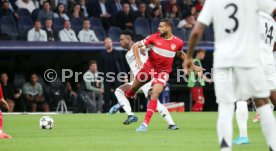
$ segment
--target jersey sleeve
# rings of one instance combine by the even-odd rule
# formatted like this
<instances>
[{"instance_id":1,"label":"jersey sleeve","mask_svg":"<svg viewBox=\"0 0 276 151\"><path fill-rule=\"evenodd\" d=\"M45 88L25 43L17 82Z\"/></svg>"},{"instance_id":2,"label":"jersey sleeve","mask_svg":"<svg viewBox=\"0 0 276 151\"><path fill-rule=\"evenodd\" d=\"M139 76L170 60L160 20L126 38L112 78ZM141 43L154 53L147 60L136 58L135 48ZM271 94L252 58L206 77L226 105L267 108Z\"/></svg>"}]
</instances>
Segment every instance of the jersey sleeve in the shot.
<instances>
[{"instance_id":1,"label":"jersey sleeve","mask_svg":"<svg viewBox=\"0 0 276 151\"><path fill-rule=\"evenodd\" d=\"M179 45L178 51L182 51L183 50L184 42L182 40Z\"/></svg>"},{"instance_id":2,"label":"jersey sleeve","mask_svg":"<svg viewBox=\"0 0 276 151\"><path fill-rule=\"evenodd\" d=\"M272 13L275 8L276 10L276 1L272 0L258 0L258 2L259 8L269 14L271 14Z\"/></svg>"},{"instance_id":3,"label":"jersey sleeve","mask_svg":"<svg viewBox=\"0 0 276 151\"><path fill-rule=\"evenodd\" d=\"M205 24L207 26L208 26L211 24L213 17L213 13L214 15L213 11L217 9L212 8L214 4L212 4L211 0L206 0L203 8L200 14L199 13L198 22Z\"/></svg>"},{"instance_id":4,"label":"jersey sleeve","mask_svg":"<svg viewBox=\"0 0 276 151\"><path fill-rule=\"evenodd\" d=\"M143 45L145 46L153 44L153 42L156 36L154 35L156 34L153 34L149 36L142 40Z\"/></svg>"}]
</instances>

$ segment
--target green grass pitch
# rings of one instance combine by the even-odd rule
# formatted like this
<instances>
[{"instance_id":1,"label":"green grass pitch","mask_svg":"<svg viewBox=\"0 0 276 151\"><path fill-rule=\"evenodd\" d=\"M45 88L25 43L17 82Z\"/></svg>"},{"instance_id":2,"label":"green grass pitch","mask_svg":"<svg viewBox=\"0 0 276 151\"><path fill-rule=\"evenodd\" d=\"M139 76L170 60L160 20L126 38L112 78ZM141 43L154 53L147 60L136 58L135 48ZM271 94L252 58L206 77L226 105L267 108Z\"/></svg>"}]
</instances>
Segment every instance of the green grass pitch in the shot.
<instances>
[{"instance_id":1,"label":"green grass pitch","mask_svg":"<svg viewBox=\"0 0 276 151\"><path fill-rule=\"evenodd\" d=\"M135 129L139 126L143 119L144 113L137 113L139 120L138 122L128 126L122 124L126 117L123 113L113 115L105 114L78 114L56 115L50 115L54 118L55 124L52 130L41 130L38 123L42 115L4 115L4 130L14 138L7 140L0 140L0 151L103 151L115 150L138 151L143 150L154 151L173 150L177 151L181 150L186 151L214 151L219 150L216 132L216 125L217 113L208 112L202 113L190 113L172 113L173 118L180 128L178 131L171 131L167 130L167 125L157 112L153 118L149 127L148 132L142 133L135 132ZM259 123L255 124L251 122L255 113L250 113L249 130L250 145L233 146L233 151L263 151L268 149L261 131ZM234 122L234 137L237 137L237 126Z\"/></svg>"}]
</instances>

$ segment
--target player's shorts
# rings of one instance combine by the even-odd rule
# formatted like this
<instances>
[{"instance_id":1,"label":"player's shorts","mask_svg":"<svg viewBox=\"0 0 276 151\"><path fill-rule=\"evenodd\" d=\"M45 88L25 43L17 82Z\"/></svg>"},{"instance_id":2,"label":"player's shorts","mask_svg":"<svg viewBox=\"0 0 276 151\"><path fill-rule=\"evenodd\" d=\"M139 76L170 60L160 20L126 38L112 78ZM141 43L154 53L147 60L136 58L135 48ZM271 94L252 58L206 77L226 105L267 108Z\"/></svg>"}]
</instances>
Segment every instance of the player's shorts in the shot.
<instances>
[{"instance_id":1,"label":"player's shorts","mask_svg":"<svg viewBox=\"0 0 276 151\"><path fill-rule=\"evenodd\" d=\"M152 85L156 84L160 84L164 86L164 88L169 78L169 74L166 72L156 72L155 70L148 66L144 65L142 69L139 71L135 77L136 79L137 80L144 83L147 82L152 81Z\"/></svg>"},{"instance_id":2,"label":"player's shorts","mask_svg":"<svg viewBox=\"0 0 276 151\"><path fill-rule=\"evenodd\" d=\"M265 65L264 67L264 71L266 78L266 82L267 80L268 87L270 91L276 91L276 72L275 65L271 64L273 65Z\"/></svg>"},{"instance_id":3,"label":"player's shorts","mask_svg":"<svg viewBox=\"0 0 276 151\"><path fill-rule=\"evenodd\" d=\"M142 91L147 99L148 96L148 93L149 91L152 87L152 81L149 82L142 86L139 90L143 90ZM129 85L133 85L133 81L128 83Z\"/></svg>"},{"instance_id":4,"label":"player's shorts","mask_svg":"<svg viewBox=\"0 0 276 151\"><path fill-rule=\"evenodd\" d=\"M218 103L222 102L229 103L233 103L239 100L247 100L252 97L257 98L267 98L270 94L268 86L266 80L264 72L261 67L257 66L259 67L245 68L238 67L232 68L215 68L214 71L214 76L215 92L217 100Z\"/></svg>"},{"instance_id":5,"label":"player's shorts","mask_svg":"<svg viewBox=\"0 0 276 151\"><path fill-rule=\"evenodd\" d=\"M191 87L192 99L192 100L198 102L196 101L200 101L204 98L203 89L202 87L193 87L192 89Z\"/></svg>"}]
</instances>

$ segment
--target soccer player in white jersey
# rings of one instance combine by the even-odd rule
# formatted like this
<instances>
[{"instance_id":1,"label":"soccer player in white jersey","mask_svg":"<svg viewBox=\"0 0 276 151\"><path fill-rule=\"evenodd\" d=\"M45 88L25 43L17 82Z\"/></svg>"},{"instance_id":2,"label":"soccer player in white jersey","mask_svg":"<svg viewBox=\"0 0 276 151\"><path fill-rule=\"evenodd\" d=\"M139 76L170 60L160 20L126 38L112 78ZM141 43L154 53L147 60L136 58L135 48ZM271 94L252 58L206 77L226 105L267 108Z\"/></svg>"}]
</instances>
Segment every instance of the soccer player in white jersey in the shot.
<instances>
[{"instance_id":1,"label":"soccer player in white jersey","mask_svg":"<svg viewBox=\"0 0 276 151\"><path fill-rule=\"evenodd\" d=\"M131 110L131 107L129 101L126 97L125 95L125 91L131 86L133 82L132 82L125 84L116 89L115 94L117 98L118 102L119 103L115 105L110 109L110 113L113 114L115 113L122 107L128 116L128 117L123 123L123 124L128 125L134 122L138 122L138 119ZM136 61L132 48L133 44L134 44L131 31L126 30L121 33L120 39L120 43L123 48L129 50L126 54L126 59L131 71L134 76L138 73L140 69L136 66ZM177 130L178 128L176 124L174 122L167 108L162 104L158 101L157 108L158 111L168 124L169 125L168 129L173 130ZM151 82L146 83L141 89L143 92L146 98L148 98L150 94L149 95L151 88ZM147 61L148 55L147 53L142 53L144 54L140 54L140 58L143 63Z\"/></svg>"},{"instance_id":2,"label":"soccer player in white jersey","mask_svg":"<svg viewBox=\"0 0 276 151\"><path fill-rule=\"evenodd\" d=\"M273 0L206 0L204 5L189 39L187 58L185 61L185 66L189 68L193 67L192 58L194 48L203 33L204 29L212 23L214 28L215 36L214 67L214 78L215 90L218 106L218 119L217 123L218 143L219 141L221 151L232 151L233 120L235 103L238 99L245 100L253 96L258 113L260 114L262 130L268 145L271 151L276 151L276 121L270 106L268 99L270 93L262 67L259 55L260 53L258 45L261 39L258 30L258 11L261 10L271 14L276 7L276 2Z\"/></svg>"},{"instance_id":3,"label":"soccer player in white jersey","mask_svg":"<svg viewBox=\"0 0 276 151\"><path fill-rule=\"evenodd\" d=\"M264 72L266 76L266 80L270 91L270 99L275 105L276 101L276 73L275 62L273 52L274 48L274 44L276 40L276 24L273 18L268 14L264 12L260 11L259 14L259 28L261 39L259 43L259 51L261 51L261 62L263 66ZM233 144L249 144L249 141L247 132L248 110L247 101L242 100L237 102L236 103L236 118L238 126L239 131L239 135L233 142Z\"/></svg>"}]
</instances>

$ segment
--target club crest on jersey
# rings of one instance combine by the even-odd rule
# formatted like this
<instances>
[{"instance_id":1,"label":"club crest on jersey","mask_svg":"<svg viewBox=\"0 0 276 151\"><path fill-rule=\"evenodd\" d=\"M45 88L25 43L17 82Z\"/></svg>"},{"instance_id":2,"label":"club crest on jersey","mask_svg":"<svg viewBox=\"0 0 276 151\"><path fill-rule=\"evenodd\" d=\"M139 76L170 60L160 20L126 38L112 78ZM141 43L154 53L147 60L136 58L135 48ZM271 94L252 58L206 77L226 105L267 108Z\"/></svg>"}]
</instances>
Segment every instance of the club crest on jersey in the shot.
<instances>
[{"instance_id":1,"label":"club crest on jersey","mask_svg":"<svg viewBox=\"0 0 276 151\"><path fill-rule=\"evenodd\" d=\"M176 47L176 44L171 44L171 48L173 51Z\"/></svg>"}]
</instances>

